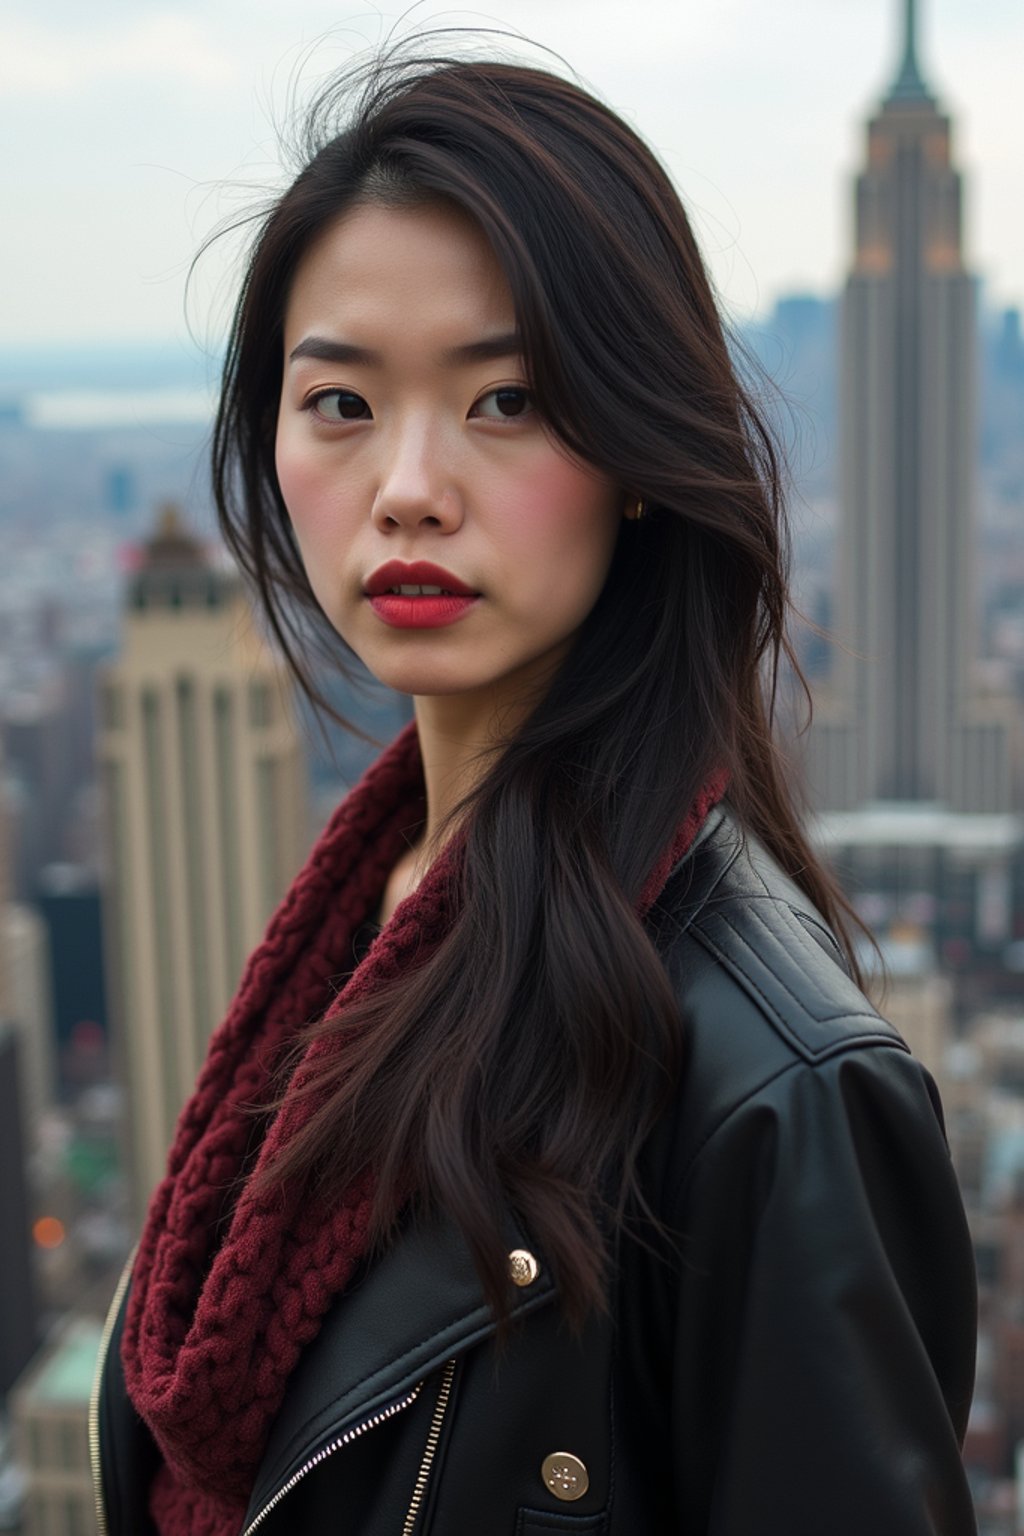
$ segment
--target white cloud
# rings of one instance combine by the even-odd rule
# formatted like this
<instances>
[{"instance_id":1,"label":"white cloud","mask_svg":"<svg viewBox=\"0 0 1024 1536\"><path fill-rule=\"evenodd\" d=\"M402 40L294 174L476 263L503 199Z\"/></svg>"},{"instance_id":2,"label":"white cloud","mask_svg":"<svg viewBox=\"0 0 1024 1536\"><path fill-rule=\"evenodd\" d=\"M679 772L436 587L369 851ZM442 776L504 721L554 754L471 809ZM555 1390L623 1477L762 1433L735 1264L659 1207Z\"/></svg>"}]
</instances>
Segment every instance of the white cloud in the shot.
<instances>
[{"instance_id":1,"label":"white cloud","mask_svg":"<svg viewBox=\"0 0 1024 1536\"><path fill-rule=\"evenodd\" d=\"M174 78L189 85L205 87L230 83L240 76L237 56L216 45L199 19L178 13L162 12L98 29L93 15L86 10L81 23L58 28L28 21L0 22L0 88L8 98L82 92L111 83Z\"/></svg>"}]
</instances>

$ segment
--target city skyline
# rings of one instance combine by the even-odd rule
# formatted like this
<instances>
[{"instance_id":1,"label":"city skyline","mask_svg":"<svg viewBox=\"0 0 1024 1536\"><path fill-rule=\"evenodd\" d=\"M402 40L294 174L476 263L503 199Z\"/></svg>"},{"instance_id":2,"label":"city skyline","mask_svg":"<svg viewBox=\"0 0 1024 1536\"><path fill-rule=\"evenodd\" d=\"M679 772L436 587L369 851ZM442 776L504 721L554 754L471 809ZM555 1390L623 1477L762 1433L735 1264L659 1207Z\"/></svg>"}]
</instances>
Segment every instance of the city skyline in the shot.
<instances>
[{"instance_id":1,"label":"city skyline","mask_svg":"<svg viewBox=\"0 0 1024 1536\"><path fill-rule=\"evenodd\" d=\"M62 0L43 12L14 0L0 24L1 121L16 150L0 168L0 192L18 235L5 252L0 308L0 347L190 339L183 306L187 266L212 226L280 184L273 122L284 119L290 85L301 104L324 74L382 34L398 12L304 0L275 17L245 13L231 0L211 14L187 0L139 8L105 0L87 15ZM766 313L782 292L835 293L841 284L851 225L844 191L858 155L858 124L880 99L898 64L901 0L789 0L770 15L747 0L697 10L641 0L626 21L610 0L563 0L556 9L534 0L491 0L486 11L443 8L439 0L425 0L407 13L404 31L416 26L507 27L554 49L637 128L664 159L684 195L724 305L737 318ZM1016 83L1024 47L1024 16L1010 0L990 0L982 12L964 0L928 0L921 5L919 46L925 73L958 128L955 152L971 188L966 214L968 264L985 282L992 305L1024 304L1024 217L1017 193L1020 117ZM218 337L234 285L221 253L204 263L193 292L189 321L204 344Z\"/></svg>"},{"instance_id":2,"label":"city skyline","mask_svg":"<svg viewBox=\"0 0 1024 1536\"><path fill-rule=\"evenodd\" d=\"M205 17L184 4L100 0L84 24L68 0L54 0L28 41L64 33L66 52L5 52L16 28L0 17L0 122L12 120L11 71L41 107L77 61L95 92L107 84L110 131L130 120L111 71L139 71L135 91L141 102L160 62L145 52L163 46L167 78L225 88L207 161L195 150L206 119L166 119L165 159L152 140L97 150L108 173L104 198L140 191L132 219L149 219L145 181L162 197L145 246L105 247L111 268L93 275L84 183L72 231L5 251L0 285L0 522L8 535L0 574L0 1125L8 1164L25 1167L27 1189L8 1179L7 1339L28 1354L24 1283L31 1260L43 1322L42 1342L6 1404L13 1437L0 1424L0 1528L24 1497L26 1530L91 1530L94 1500L85 1431L101 1321L137 1225L137 1206L162 1170L180 1104L289 868L296 867L374 750L331 731L321 743L305 705L290 719L290 682L256 644L226 552L217 548L207 449L214 357L203 358L178 320L201 166L223 175L244 156L250 109L274 68L294 58L285 39L327 25L330 7L306 0L272 23L258 13L243 37L234 0ZM979 215L993 189L989 163L973 152L978 66L957 31L963 0L917 0L922 80L953 125L877 123L884 97L901 78L901 25L912 0L809 0L755 13L752 0L722 0L720 7L677 7L676 0L642 0L629 12L653 56L654 21L693 29L689 79L721 64L720 92L730 106L757 72L782 104L777 116L754 94L722 140L684 143L709 98L709 78L676 111L664 90L637 90L640 50L613 59L564 44L568 57L612 105L622 108L674 168L707 252L709 234L722 236L712 270L739 335L784 390L778 433L794 463L790 506L799 610L837 638L794 632L818 691L816 731L828 720L826 658L860 658L886 684L903 656L898 698L873 692L882 734L914 738L901 763L869 764L846 809L815 820L821 848L878 938L890 973L882 1011L937 1080L977 1256L983 1315L975 1405L965 1452L983 1536L1011 1536L1010 1500L1024 1510L1024 813L1019 778L1014 803L932 804L935 726L962 743L964 714L951 682L977 692L969 703L1011 690L1017 726L1024 719L1024 252L982 293L978 326L974 277L992 278L997 235ZM791 236L792 187L805 188L823 242L812 254L824 276L773 267L757 238ZM408 716L409 700L346 691L325 667L318 679L337 708L386 741ZM842 563L835 557L845 523L866 556L845 595L872 598L871 616L845 634ZM112 331L110 293L171 318L160 335ZM789 77L777 69L802 25L808 45L799 63L819 115L803 116ZM932 296L901 327L885 269L902 269L906 293L927 271ZM509 18L557 43L539 0L491 0ZM46 303L62 263L79 298L76 335ZM838 701L837 725L867 741L868 687ZM844 308L870 343L840 381ZM843 474L839 438L870 443L860 475ZM740 133L762 186L733 185ZM899 185L887 169L910 147L929 146ZM905 800L858 811L854 802L881 786ZM993 0L977 26L997 30L1012 8ZM7 198L24 165L0 160L0 194ZM69 178L84 161L85 132L67 145ZM747 324L739 296L760 292L760 322ZM848 50L843 99L835 95L834 56ZM15 1148L14 1056L25 1159ZM725 63L733 36L748 26L747 52ZM1024 14L1002 75L1024 54ZM915 622L923 594L933 609L930 627ZM238 31L238 59L214 43ZM978 435L972 329L981 384ZM579 19L580 0L547 9ZM594 0L585 13L608 19L611 5ZM873 990L875 956L859 953ZM949 703L946 719L921 701Z\"/></svg>"}]
</instances>

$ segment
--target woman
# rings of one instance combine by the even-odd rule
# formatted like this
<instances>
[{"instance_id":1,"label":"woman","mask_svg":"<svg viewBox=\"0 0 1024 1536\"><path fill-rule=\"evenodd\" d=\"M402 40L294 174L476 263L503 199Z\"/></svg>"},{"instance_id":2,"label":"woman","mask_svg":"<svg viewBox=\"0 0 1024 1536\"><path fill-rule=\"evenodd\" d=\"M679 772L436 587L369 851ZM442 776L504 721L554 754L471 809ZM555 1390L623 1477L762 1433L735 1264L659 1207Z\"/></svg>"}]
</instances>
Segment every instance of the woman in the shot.
<instances>
[{"instance_id":1,"label":"woman","mask_svg":"<svg viewBox=\"0 0 1024 1536\"><path fill-rule=\"evenodd\" d=\"M770 725L787 606L780 480L769 437L735 375L690 226L666 175L630 128L571 83L520 65L391 59L373 70L342 132L331 96L314 112L310 161L261 227L236 316L213 452L221 524L299 680L316 697L303 655L312 621L415 703L415 720L337 811L254 952L180 1128L113 1320L97 1414L103 1528L171 1536L282 1532L472 1536L555 1532L960 1536L974 1528L959 1456L972 1383L974 1286L970 1247L932 1083L854 984L850 910L803 837Z\"/></svg>"}]
</instances>

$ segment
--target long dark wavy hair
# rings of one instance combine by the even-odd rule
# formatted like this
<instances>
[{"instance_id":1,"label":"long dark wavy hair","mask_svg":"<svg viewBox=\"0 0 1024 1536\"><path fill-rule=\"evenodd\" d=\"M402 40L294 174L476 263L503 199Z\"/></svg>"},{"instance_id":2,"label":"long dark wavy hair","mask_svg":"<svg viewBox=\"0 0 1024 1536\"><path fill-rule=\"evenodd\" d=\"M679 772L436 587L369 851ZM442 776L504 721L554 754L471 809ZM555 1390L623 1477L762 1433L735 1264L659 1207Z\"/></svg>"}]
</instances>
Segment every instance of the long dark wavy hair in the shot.
<instances>
[{"instance_id":1,"label":"long dark wavy hair","mask_svg":"<svg viewBox=\"0 0 1024 1536\"><path fill-rule=\"evenodd\" d=\"M298 682L314 704L333 713L304 659L312 635L344 666L344 647L314 600L274 470L275 423L282 377L284 312L297 262L324 227L356 203L457 204L483 229L509 282L536 407L567 448L648 505L649 517L623 525L605 588L544 699L490 765L467 807L461 912L442 946L399 983L324 1027L346 1031L344 1067L319 1085L331 1091L277 1165L275 1177L311 1177L339 1189L368 1164L378 1173L375 1238L392 1233L413 1169L417 1196L458 1220L499 1317L508 1294L501 1210L511 1204L553 1266L572 1323L607 1304L608 1228L643 1203L637 1155L683 1064L684 1028L662 965L634 910L645 882L701 786L720 765L730 772L729 801L742 827L758 837L836 929L855 976L854 913L806 840L773 723L781 659L801 673L786 633L788 548L780 459L765 421L734 368L701 256L679 197L651 150L613 112L569 80L523 64L403 55L399 50L322 95L309 114L308 163L264 220L255 241L234 320L213 447L214 487L221 527Z\"/></svg>"}]
</instances>

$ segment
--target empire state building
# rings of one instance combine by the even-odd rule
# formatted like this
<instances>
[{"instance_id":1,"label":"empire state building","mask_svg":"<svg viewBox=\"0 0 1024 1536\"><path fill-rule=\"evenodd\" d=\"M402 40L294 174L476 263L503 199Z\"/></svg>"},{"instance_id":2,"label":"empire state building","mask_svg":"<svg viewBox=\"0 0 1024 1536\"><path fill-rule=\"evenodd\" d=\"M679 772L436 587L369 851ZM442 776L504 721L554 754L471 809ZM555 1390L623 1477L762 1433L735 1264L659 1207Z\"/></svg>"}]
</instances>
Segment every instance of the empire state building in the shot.
<instances>
[{"instance_id":1,"label":"empire state building","mask_svg":"<svg viewBox=\"0 0 1024 1536\"><path fill-rule=\"evenodd\" d=\"M896 77L868 126L866 162L855 183L855 252L843 299L840 362L841 440L841 523L835 632L840 644L829 683L817 698L808 752L811 792L822 812L851 811L872 803L928 802L959 813L1006 812L1013 806L1014 712L1012 700L983 694L976 675L978 636L974 612L974 498L976 455L976 309L974 280L965 266L962 244L962 184L951 154L951 123L923 78L918 62L915 0L904 0L902 54Z\"/></svg>"}]
</instances>

